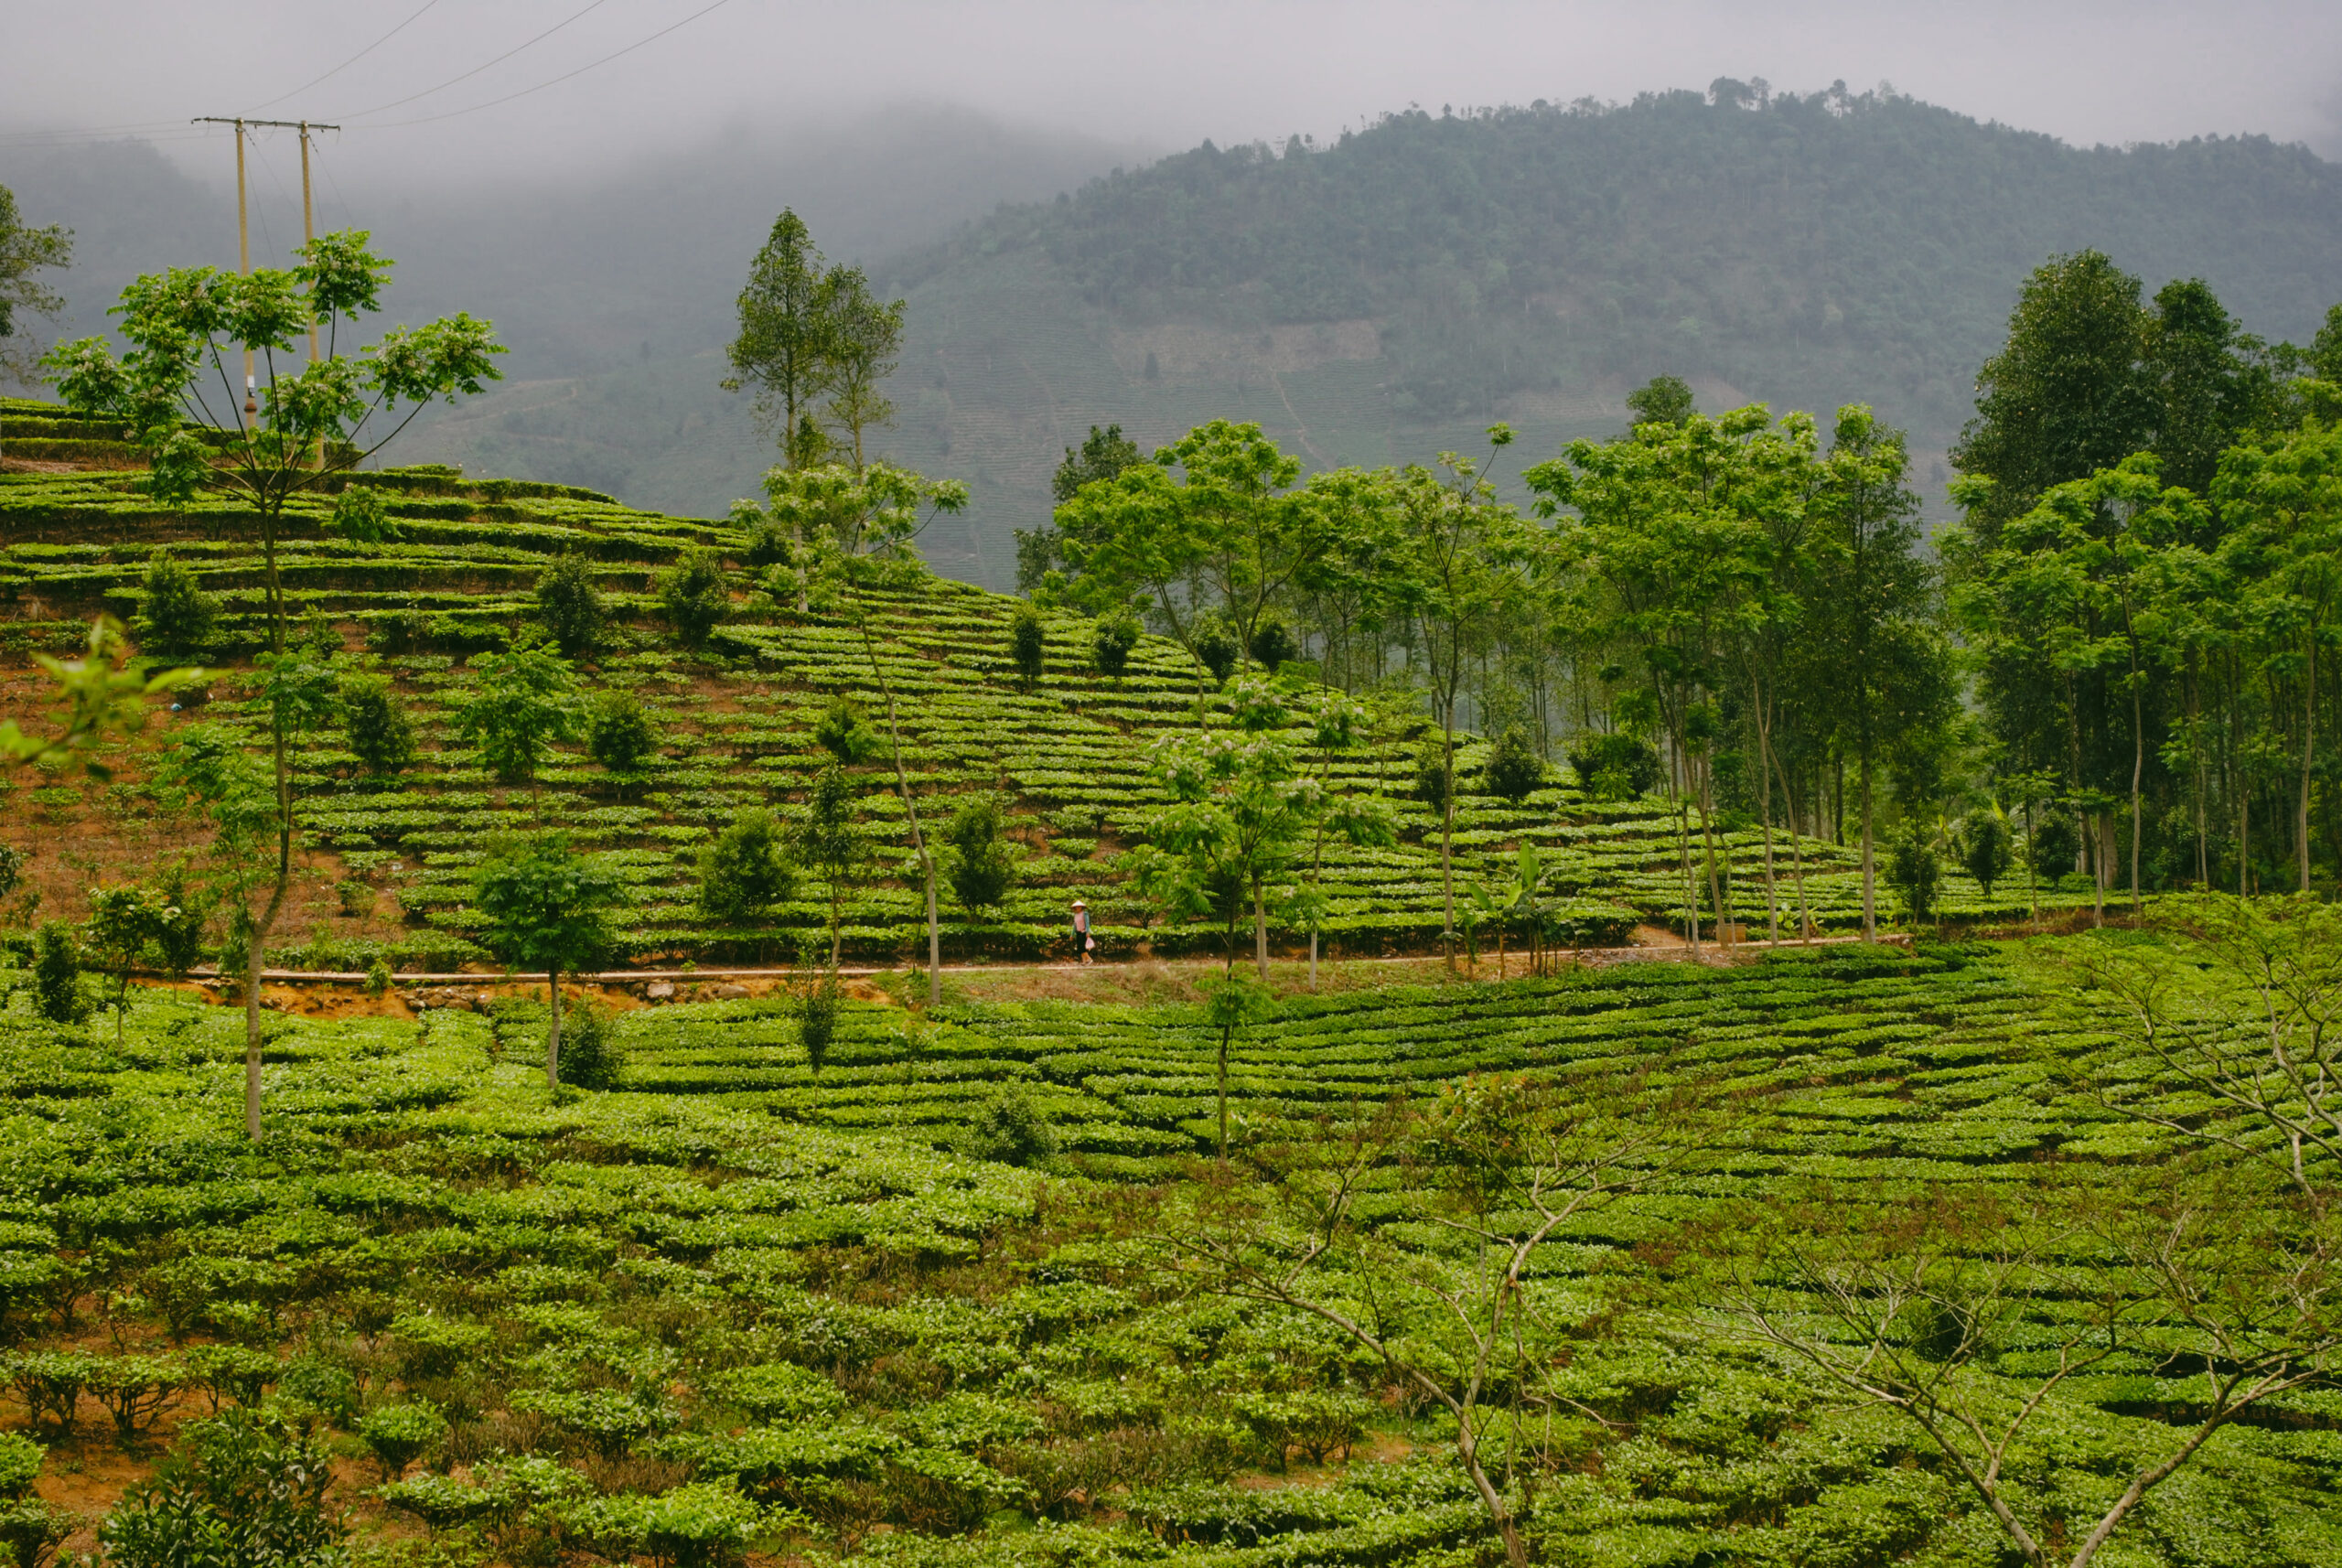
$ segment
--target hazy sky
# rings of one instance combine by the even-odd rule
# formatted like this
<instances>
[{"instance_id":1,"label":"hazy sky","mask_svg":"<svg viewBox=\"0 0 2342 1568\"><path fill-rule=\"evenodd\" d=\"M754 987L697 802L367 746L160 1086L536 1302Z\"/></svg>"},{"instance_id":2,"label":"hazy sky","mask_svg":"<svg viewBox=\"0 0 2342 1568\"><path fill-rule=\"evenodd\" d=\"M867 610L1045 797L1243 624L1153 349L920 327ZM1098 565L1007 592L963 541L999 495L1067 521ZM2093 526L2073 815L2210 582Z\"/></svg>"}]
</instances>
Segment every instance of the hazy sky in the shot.
<instances>
[{"instance_id":1,"label":"hazy sky","mask_svg":"<svg viewBox=\"0 0 2342 1568\"><path fill-rule=\"evenodd\" d=\"M0 154L33 131L157 134L207 177L231 166L228 134L190 131L188 116L242 113L344 122L322 156L338 177L439 182L553 174L736 129L939 99L1121 143L1163 147L1337 132L1391 107L1627 98L1643 89L1705 86L1714 76L1767 77L1778 91L1881 82L1943 105L2086 144L2258 131L2342 157L2342 6L2330 0L2199 0L2199 4L2041 0L1747 4L1743 0L1407 4L1388 0L1011 0L985 5L898 0L76 0L70 5L0 0Z\"/></svg>"}]
</instances>

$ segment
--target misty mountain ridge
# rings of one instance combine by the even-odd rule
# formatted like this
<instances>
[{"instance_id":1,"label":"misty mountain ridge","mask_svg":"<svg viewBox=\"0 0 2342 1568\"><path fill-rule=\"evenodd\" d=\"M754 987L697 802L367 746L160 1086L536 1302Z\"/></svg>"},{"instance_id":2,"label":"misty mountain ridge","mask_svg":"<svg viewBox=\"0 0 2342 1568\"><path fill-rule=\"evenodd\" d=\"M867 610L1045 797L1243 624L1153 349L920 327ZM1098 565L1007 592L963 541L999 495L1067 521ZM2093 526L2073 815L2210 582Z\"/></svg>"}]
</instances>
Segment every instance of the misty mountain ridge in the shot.
<instances>
[{"instance_id":1,"label":"misty mountain ridge","mask_svg":"<svg viewBox=\"0 0 2342 1568\"><path fill-rule=\"evenodd\" d=\"M401 263L395 317L464 306L499 320L512 381L411 434L398 456L592 485L647 506L710 515L754 489L773 451L742 399L717 389L735 293L774 212L793 204L832 257L865 260L911 307L886 456L971 482L975 504L925 541L939 568L997 586L1013 575L1012 530L1045 517L1050 468L1091 424L1117 423L1149 446L1213 415L1256 420L1314 466L1422 460L1506 418L1521 436L1508 456L1534 463L1572 436L1616 432L1627 390L1662 371L1685 376L1710 409L1753 400L1821 412L1860 400L1911 431L1921 485L1940 503L1942 461L2025 275L2050 253L2096 245L2147 283L2201 275L2251 331L2303 339L2342 293L2342 169L2303 148L2251 136L2087 150L1884 91L1774 95L1725 81L1709 93L1649 93L1631 102L1394 114L1327 143L1213 146L1113 168L1112 150L946 113L850 132L784 163L742 144L508 199L392 213L377 232ZM78 221L20 187L29 220Z\"/></svg>"}]
</instances>

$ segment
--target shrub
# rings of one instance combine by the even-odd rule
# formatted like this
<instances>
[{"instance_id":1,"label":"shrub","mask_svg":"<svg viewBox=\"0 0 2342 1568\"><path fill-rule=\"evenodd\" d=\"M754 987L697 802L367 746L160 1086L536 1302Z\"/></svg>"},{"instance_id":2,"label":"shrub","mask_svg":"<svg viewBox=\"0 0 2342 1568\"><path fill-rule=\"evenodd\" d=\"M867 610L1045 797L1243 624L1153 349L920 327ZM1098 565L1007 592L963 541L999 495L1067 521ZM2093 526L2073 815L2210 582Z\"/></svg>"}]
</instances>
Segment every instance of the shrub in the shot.
<instances>
[{"instance_id":1,"label":"shrub","mask_svg":"<svg viewBox=\"0 0 2342 1568\"><path fill-rule=\"evenodd\" d=\"M701 880L699 901L703 912L720 919L738 919L751 917L792 897L795 875L786 857L786 838L783 828L768 811L752 810L737 817L702 852L699 866Z\"/></svg>"},{"instance_id":2,"label":"shrub","mask_svg":"<svg viewBox=\"0 0 2342 1568\"><path fill-rule=\"evenodd\" d=\"M868 723L862 706L843 694L833 697L813 726L813 739L843 767L854 767L876 755L884 743Z\"/></svg>"},{"instance_id":3,"label":"shrub","mask_svg":"<svg viewBox=\"0 0 2342 1568\"><path fill-rule=\"evenodd\" d=\"M512 1410L537 1412L554 1424L582 1437L606 1458L622 1455L637 1441L654 1435L671 1423L670 1412L611 1389L569 1391L537 1388L518 1391L507 1401Z\"/></svg>"},{"instance_id":4,"label":"shrub","mask_svg":"<svg viewBox=\"0 0 2342 1568\"><path fill-rule=\"evenodd\" d=\"M2008 868L2012 858L2010 832L2005 820L1995 811L1972 811L1964 822L1961 843L1963 866L1979 884L1987 898L1991 897L1993 885Z\"/></svg>"},{"instance_id":5,"label":"shrub","mask_svg":"<svg viewBox=\"0 0 2342 1568\"><path fill-rule=\"evenodd\" d=\"M43 1466L46 1451L44 1446L18 1434L0 1433L0 1498L10 1499L21 1498L28 1494Z\"/></svg>"},{"instance_id":6,"label":"shrub","mask_svg":"<svg viewBox=\"0 0 2342 1568\"><path fill-rule=\"evenodd\" d=\"M1240 648L1234 636L1225 627L1215 622L1201 628L1197 636L1194 650L1197 658L1209 672L1215 686L1224 684L1238 661Z\"/></svg>"},{"instance_id":7,"label":"shrub","mask_svg":"<svg viewBox=\"0 0 2342 1568\"><path fill-rule=\"evenodd\" d=\"M1022 1166L1038 1164L1056 1156L1058 1145L1055 1130L1024 1085L1012 1083L995 1090L980 1103L959 1138L959 1150L971 1157Z\"/></svg>"},{"instance_id":8,"label":"shrub","mask_svg":"<svg viewBox=\"0 0 2342 1568\"><path fill-rule=\"evenodd\" d=\"M131 1487L99 1530L114 1568L181 1568L202 1563L268 1563L273 1568L336 1568L344 1560L342 1521L323 1506L331 1477L328 1456L314 1436L295 1434L279 1417L237 1409L183 1428L186 1444L151 1479Z\"/></svg>"},{"instance_id":9,"label":"shrub","mask_svg":"<svg viewBox=\"0 0 2342 1568\"><path fill-rule=\"evenodd\" d=\"M971 911L998 908L1016 879L1015 854L1003 837L1004 813L999 800L991 795L972 796L957 808L946 829L945 837L949 851L949 875L955 896Z\"/></svg>"},{"instance_id":10,"label":"shrub","mask_svg":"<svg viewBox=\"0 0 2342 1568\"><path fill-rule=\"evenodd\" d=\"M337 906L344 917L361 918L371 913L376 902L376 890L370 885L358 878L347 878L336 885Z\"/></svg>"},{"instance_id":11,"label":"shrub","mask_svg":"<svg viewBox=\"0 0 2342 1568\"><path fill-rule=\"evenodd\" d=\"M433 1404L421 1401L411 1403L381 1406L365 1417L357 1433L381 1466L385 1482L396 1481L416 1458L446 1440L449 1431L448 1419Z\"/></svg>"},{"instance_id":12,"label":"shrub","mask_svg":"<svg viewBox=\"0 0 2342 1568\"><path fill-rule=\"evenodd\" d=\"M810 942L800 951L798 972L792 986L791 1009L799 1026L800 1041L812 1071L819 1072L833 1038L841 1007L842 989L835 970L821 963L819 948Z\"/></svg>"},{"instance_id":13,"label":"shrub","mask_svg":"<svg viewBox=\"0 0 2342 1568\"><path fill-rule=\"evenodd\" d=\"M661 743L650 713L633 693L610 689L597 695L587 714L586 747L594 760L613 773L635 773L656 756Z\"/></svg>"},{"instance_id":14,"label":"shrub","mask_svg":"<svg viewBox=\"0 0 2342 1568\"><path fill-rule=\"evenodd\" d=\"M96 1359L70 1351L35 1351L13 1355L6 1362L7 1376L26 1402L29 1419L37 1428L46 1419L60 1432L71 1429L80 1397L96 1370Z\"/></svg>"},{"instance_id":15,"label":"shrub","mask_svg":"<svg viewBox=\"0 0 2342 1568\"><path fill-rule=\"evenodd\" d=\"M2047 811L2036 817L2027 847L2028 861L2036 875L2055 884L2061 875L2074 874L2081 843L2073 817L2060 811Z\"/></svg>"},{"instance_id":16,"label":"shrub","mask_svg":"<svg viewBox=\"0 0 2342 1568\"><path fill-rule=\"evenodd\" d=\"M765 1521L764 1510L731 1486L701 1480L656 1495L625 1493L585 1498L560 1506L556 1511L566 1530L591 1541L600 1555L623 1561L640 1553L661 1568L723 1568L742 1561L747 1545Z\"/></svg>"},{"instance_id":17,"label":"shrub","mask_svg":"<svg viewBox=\"0 0 2342 1568\"><path fill-rule=\"evenodd\" d=\"M1289 626L1281 618L1271 617L1262 620L1256 628L1251 645L1252 657L1273 676L1280 666L1297 656L1300 650L1298 642Z\"/></svg>"},{"instance_id":18,"label":"shrub","mask_svg":"<svg viewBox=\"0 0 2342 1568\"><path fill-rule=\"evenodd\" d=\"M248 1347L217 1344L196 1347L185 1353L192 1384L206 1391L215 1415L224 1397L242 1406L258 1406L281 1373L281 1365L271 1352Z\"/></svg>"},{"instance_id":19,"label":"shrub","mask_svg":"<svg viewBox=\"0 0 2342 1568\"><path fill-rule=\"evenodd\" d=\"M367 995L379 998L387 993L394 980L393 971L386 957L378 953L372 959L367 971L363 987Z\"/></svg>"},{"instance_id":20,"label":"shrub","mask_svg":"<svg viewBox=\"0 0 2342 1568\"><path fill-rule=\"evenodd\" d=\"M1508 725L1493 746L1483 775L1489 793L1517 804L1544 782L1545 762L1518 725Z\"/></svg>"},{"instance_id":21,"label":"shrub","mask_svg":"<svg viewBox=\"0 0 2342 1568\"><path fill-rule=\"evenodd\" d=\"M142 597L134 627L141 641L159 652L197 652L211 640L220 608L219 598L203 591L195 574L164 547L151 553L142 582Z\"/></svg>"},{"instance_id":22,"label":"shrub","mask_svg":"<svg viewBox=\"0 0 2342 1568\"><path fill-rule=\"evenodd\" d=\"M379 493L371 486L349 485L342 490L322 529L328 535L340 537L371 548L401 538L399 524L392 520Z\"/></svg>"},{"instance_id":23,"label":"shrub","mask_svg":"<svg viewBox=\"0 0 2342 1568\"><path fill-rule=\"evenodd\" d=\"M338 686L348 746L367 776L386 779L399 774L413 764L418 754L412 722L387 676L351 671L343 675Z\"/></svg>"},{"instance_id":24,"label":"shrub","mask_svg":"<svg viewBox=\"0 0 2342 1568\"><path fill-rule=\"evenodd\" d=\"M159 888L153 944L163 969L173 979L182 978L199 960L209 910L199 895L188 887L184 867L174 865L166 873Z\"/></svg>"},{"instance_id":25,"label":"shrub","mask_svg":"<svg viewBox=\"0 0 2342 1568\"><path fill-rule=\"evenodd\" d=\"M561 1058L562 1081L575 1088L588 1090L606 1090L616 1088L623 1076L623 1056L616 1041L611 1015L605 1010L583 1000L564 1009Z\"/></svg>"},{"instance_id":26,"label":"shrub","mask_svg":"<svg viewBox=\"0 0 2342 1568\"><path fill-rule=\"evenodd\" d=\"M89 1012L81 989L81 955L72 927L54 919L42 925L38 937L35 970L35 999L41 1016L57 1025L81 1023Z\"/></svg>"},{"instance_id":27,"label":"shrub","mask_svg":"<svg viewBox=\"0 0 2342 1568\"><path fill-rule=\"evenodd\" d=\"M573 552L565 552L553 560L538 577L533 592L538 618L566 657L579 660L593 650L602 636L607 614L590 563Z\"/></svg>"},{"instance_id":28,"label":"shrub","mask_svg":"<svg viewBox=\"0 0 2342 1568\"><path fill-rule=\"evenodd\" d=\"M186 1369L174 1359L134 1355L96 1358L87 1378L87 1388L113 1417L119 1435L126 1441L149 1426L167 1402L187 1381Z\"/></svg>"},{"instance_id":29,"label":"shrub","mask_svg":"<svg viewBox=\"0 0 2342 1568\"><path fill-rule=\"evenodd\" d=\"M1099 673L1111 679L1120 680L1127 671L1130 656L1140 639L1142 628L1134 617L1124 614L1099 620L1092 630L1091 650L1093 661Z\"/></svg>"},{"instance_id":30,"label":"shrub","mask_svg":"<svg viewBox=\"0 0 2342 1568\"><path fill-rule=\"evenodd\" d=\"M730 612L729 596L720 556L709 548L695 548L686 551L675 565L659 576L659 594L662 611L680 641L688 648L698 649Z\"/></svg>"},{"instance_id":31,"label":"shrub","mask_svg":"<svg viewBox=\"0 0 2342 1568\"><path fill-rule=\"evenodd\" d=\"M709 1391L732 1402L761 1423L793 1423L824 1420L843 1413L848 1402L843 1393L829 1377L792 1363L780 1362L753 1365L721 1373L710 1380Z\"/></svg>"},{"instance_id":32,"label":"shrub","mask_svg":"<svg viewBox=\"0 0 2342 1568\"><path fill-rule=\"evenodd\" d=\"M1011 658L1022 685L1028 691L1037 686L1045 671L1046 628L1038 611L1029 604L1019 606L1012 620L1010 631Z\"/></svg>"},{"instance_id":33,"label":"shrub","mask_svg":"<svg viewBox=\"0 0 2342 1568\"><path fill-rule=\"evenodd\" d=\"M788 567L796 557L796 547L789 529L776 520L759 511L748 525L745 563L752 570L760 572L770 567Z\"/></svg>"},{"instance_id":34,"label":"shrub","mask_svg":"<svg viewBox=\"0 0 2342 1568\"><path fill-rule=\"evenodd\" d=\"M1660 779L1660 761L1655 749L1647 742L1620 732L1583 734L1569 750L1568 760L1581 790L1595 800L1623 800L1636 799L1656 787Z\"/></svg>"},{"instance_id":35,"label":"shrub","mask_svg":"<svg viewBox=\"0 0 2342 1568\"><path fill-rule=\"evenodd\" d=\"M1887 879L1901 899L1907 924L1915 928L1933 918L1940 875L1940 865L1935 848L1917 824L1910 824L1894 843L1887 860Z\"/></svg>"},{"instance_id":36,"label":"shrub","mask_svg":"<svg viewBox=\"0 0 2342 1568\"><path fill-rule=\"evenodd\" d=\"M26 1496L0 1503L0 1548L4 1548L15 1568L45 1568L54 1558L58 1548L84 1526L82 1515L37 1497Z\"/></svg>"},{"instance_id":37,"label":"shrub","mask_svg":"<svg viewBox=\"0 0 2342 1568\"><path fill-rule=\"evenodd\" d=\"M1435 737L1425 742L1419 751L1413 791L1414 798L1435 811L1444 810L1447 803L1451 789L1451 779L1444 740Z\"/></svg>"}]
</instances>

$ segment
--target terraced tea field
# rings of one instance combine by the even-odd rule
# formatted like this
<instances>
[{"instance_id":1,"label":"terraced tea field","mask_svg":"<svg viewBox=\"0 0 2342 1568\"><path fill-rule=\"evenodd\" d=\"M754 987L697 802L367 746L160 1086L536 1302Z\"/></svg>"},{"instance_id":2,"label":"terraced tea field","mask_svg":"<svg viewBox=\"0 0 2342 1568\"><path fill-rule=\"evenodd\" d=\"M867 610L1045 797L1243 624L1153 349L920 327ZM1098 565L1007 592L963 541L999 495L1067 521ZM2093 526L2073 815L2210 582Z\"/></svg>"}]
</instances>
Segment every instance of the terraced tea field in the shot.
<instances>
[{"instance_id":1,"label":"terraced tea field","mask_svg":"<svg viewBox=\"0 0 2342 1568\"><path fill-rule=\"evenodd\" d=\"M784 957L827 917L830 889L814 878L753 929L712 922L695 908L695 855L711 833L746 807L800 800L819 757L810 722L835 693L876 703L878 694L858 639L837 621L736 602L737 614L698 655L675 650L657 615L654 577L690 545L740 546L726 526L631 510L587 490L418 469L365 475L402 532L373 549L325 535L326 498L295 501L281 564L297 615L392 676L414 717L423 759L392 789L360 789L336 732L320 734L297 757L304 820L317 855L279 959L358 969L383 950L401 967L446 967L480 958L465 897L484 836L543 813L622 861L633 907L620 919L633 957L755 960ZM1180 951L1209 940L1201 929L1162 929L1112 864L1166 798L1146 772L1150 744L1198 722L1194 667L1174 643L1145 639L1119 681L1091 670L1088 622L1052 616L1044 677L1028 692L1015 681L1007 644L1014 598L938 579L920 596L879 607L879 655L900 698L913 789L939 817L964 789L1003 791L1024 856L1018 886L994 919L946 907L949 954L1024 957L1057 950L1068 902L1087 899L1107 953ZM132 474L91 469L0 476L0 656L74 644L91 613L135 617L149 552L167 544L224 604L206 720L247 725L249 657L262 643L262 582L245 515L220 502L158 513L132 489ZM472 652L497 647L532 616L535 577L561 552L588 556L618 624L583 686L633 691L655 710L665 746L641 779L618 779L573 748L541 772L542 797L497 783L447 724ZM1635 921L1679 922L1684 890L1673 817L1663 802L1584 800L1563 772L1517 807L1477 790L1483 746L1467 743L1460 760L1462 880L1528 841L1557 865L1545 906L1596 941L1619 940ZM1443 925L1434 813L1409 799L1422 719L1389 712L1366 746L1331 762L1334 787L1392 799L1402 841L1391 850L1327 847L1328 949L1352 954L1430 946ZM42 787L39 818L11 824L10 838L75 842L80 875L46 875L47 911L72 917L90 885L148 859L161 826L136 795L134 769L126 786L101 793ZM886 960L914 950L923 917L900 806L883 766L862 769L864 828L876 860L846 897L846 939L856 954ZM89 464L124 456L117 431L41 404L5 404L15 456ZM1809 897L1823 924L1842 926L1859 913L1859 879L1848 851L1808 841ZM1742 822L1722 833L1737 917L1761 929L1761 833ZM1950 916L2014 920L2028 908L2022 880L2004 880L1992 897L1950 873L1944 907ZM20 664L5 693L12 702L37 693ZM1786 905L1789 845L1776 842ZM357 883L356 915L335 885Z\"/></svg>"},{"instance_id":2,"label":"terraced tea field","mask_svg":"<svg viewBox=\"0 0 2342 1568\"><path fill-rule=\"evenodd\" d=\"M6 1088L0 1294L20 1385L91 1390L38 1423L52 1475L108 1472L209 1405L262 1399L316 1420L353 1457L427 1402L429 1436L387 1469L346 1460L337 1485L371 1553L426 1520L448 1562L522 1562L547 1551L624 1560L658 1519L770 1562L825 1560L828 1548L933 1568L1155 1563L1449 1568L1492 1560L1484 1514L1445 1455L1453 1430L1350 1347L1295 1313L1189 1291L1161 1248L1181 1176L1205 1174L1210 1043L1193 1011L1072 1004L959 1006L932 1018L857 1004L818 1077L767 1004L684 1004L622 1015L627 1088L548 1102L534 1076L534 1010L271 1022L265 1144L242 1141L239 1015L177 993L141 993L119 1047L108 1021L61 1029L33 1018L23 972L0 970L0 1080ZM1885 1202L2124 1164L2161 1146L2082 1093L2077 1069L2111 1048L2096 1021L2043 992L2027 953L1984 948L1786 956L1731 971L1652 964L1553 981L1367 991L1299 1000L1235 1042L1232 1090L1246 1145L1348 1101L1432 1094L1465 1073L1539 1076L1605 1061L1727 1081L1764 1110L1693 1177L1574 1221L1537 1254L1536 1288L1590 1302L1639 1275L1635 1249L1720 1200L1767 1198L1811 1177L1868 1183ZM1993 1525L1905 1427L1826 1396L1771 1357L1686 1331L1662 1313L1588 1334L1569 1379L1584 1463L1550 1478L1529 1516L1542 1559L1568 1564L1998 1563ZM2149 1500L2115 1561L2149 1566L2332 1563L2342 1550L2342 1391L2309 1389L2215 1438L2204 1464ZM2089 1507L2191 1386L2150 1364L2122 1364L2071 1387L2020 1466L2052 1495ZM1007 1090L1044 1113L1063 1150L1029 1169L972 1158L983 1106ZM1395 1168L1372 1197L1395 1241L1425 1245ZM155 1398L117 1436L97 1394L128 1387Z\"/></svg>"}]
</instances>

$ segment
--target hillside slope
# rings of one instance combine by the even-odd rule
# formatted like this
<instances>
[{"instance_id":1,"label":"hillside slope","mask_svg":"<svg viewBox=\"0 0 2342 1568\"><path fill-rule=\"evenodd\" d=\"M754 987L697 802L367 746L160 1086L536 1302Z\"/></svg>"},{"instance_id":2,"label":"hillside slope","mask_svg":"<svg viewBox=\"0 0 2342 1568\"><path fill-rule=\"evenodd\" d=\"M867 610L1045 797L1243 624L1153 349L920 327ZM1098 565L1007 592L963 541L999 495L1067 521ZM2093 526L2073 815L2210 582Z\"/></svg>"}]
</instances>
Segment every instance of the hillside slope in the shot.
<instances>
[{"instance_id":1,"label":"hillside slope","mask_svg":"<svg viewBox=\"0 0 2342 1568\"><path fill-rule=\"evenodd\" d=\"M391 789L362 781L338 731L317 736L297 758L306 822L320 853L285 940L325 967L359 967L378 950L428 968L475 959L467 878L487 834L547 817L623 859L632 907L620 922L632 957L785 959L828 918L829 888L811 878L765 921L729 927L695 908L696 855L712 833L746 808L801 800L821 759L811 725L833 694L880 699L859 641L839 622L736 595L736 615L698 655L679 650L656 613L655 575L693 543L740 547L725 528L628 509L594 491L410 468L359 477L380 492L404 538L372 550L323 535L324 498L295 502L280 561L306 633L391 673L415 716L423 759ZM1069 901L1087 898L1109 950L1188 950L1213 941L1209 929L1159 927L1112 862L1166 799L1147 773L1151 743L1198 722L1194 667L1173 643L1148 638L1120 681L1090 668L1088 623L1062 615L1049 620L1047 673L1030 692L1011 674L1007 627L1017 600L940 578L880 610L881 656L902 705L911 780L931 830L962 790L1004 794L1023 857L1020 886L994 917L948 909L949 954L1035 955L1057 949ZM71 646L101 608L134 621L149 553L166 543L223 603L205 718L249 727L248 660L263 643L260 576L242 512L220 502L158 512L120 472L0 473L0 656L14 663L0 700L13 713L38 697L25 651ZM541 772L543 795L497 782L451 728L452 713L476 679L461 664L533 618L532 585L547 560L566 550L590 556L618 625L584 673L586 691L631 690L656 711L666 745L642 778L619 778L571 749ZM1461 755L1460 880L1530 841L1557 862L1544 908L1580 941L1616 941L1638 919L1677 919L1683 886L1670 810L1660 800L1595 803L1557 776L1517 807L1478 791L1479 746ZM1429 948L1443 926L1435 813L1410 798L1423 719L1394 709L1380 714L1371 744L1331 764L1336 787L1391 798L1403 841L1387 851L1327 846L1328 941L1348 954ZM60 783L32 789L4 835L36 852L45 913L73 917L92 885L149 873L158 844L187 840L139 794L135 765L121 785L98 790ZM922 914L901 807L884 766L858 780L870 866L846 891L846 937L859 954L887 959L919 946ZM52 432L16 442L16 457L96 459L118 432L18 403L2 409L18 426ZM1817 913L1843 924L1860 905L1853 857L1834 845L1808 843ZM1744 823L1725 834L1742 918L1761 924L1760 833ZM1991 900L1962 878L1947 902L1952 913L2014 918L2025 908L2024 886L2004 883Z\"/></svg>"}]
</instances>

